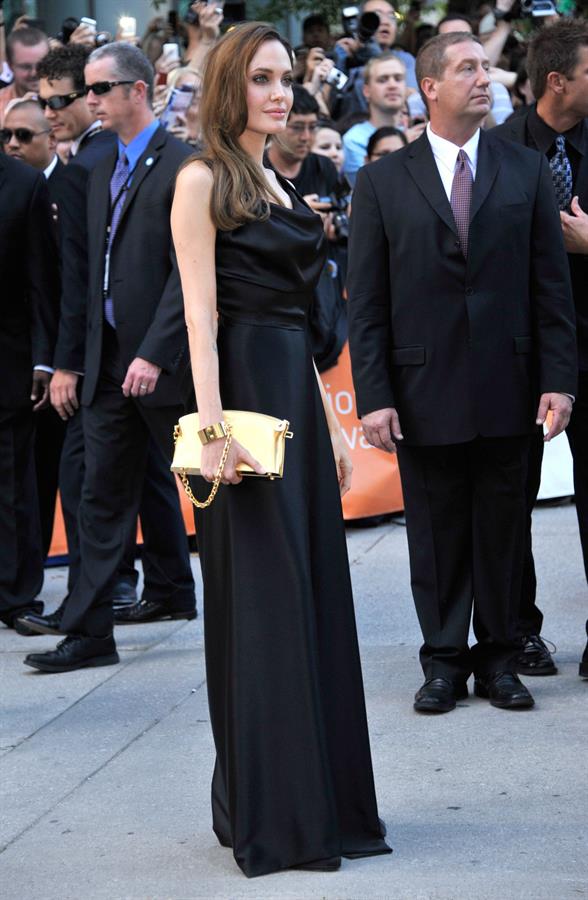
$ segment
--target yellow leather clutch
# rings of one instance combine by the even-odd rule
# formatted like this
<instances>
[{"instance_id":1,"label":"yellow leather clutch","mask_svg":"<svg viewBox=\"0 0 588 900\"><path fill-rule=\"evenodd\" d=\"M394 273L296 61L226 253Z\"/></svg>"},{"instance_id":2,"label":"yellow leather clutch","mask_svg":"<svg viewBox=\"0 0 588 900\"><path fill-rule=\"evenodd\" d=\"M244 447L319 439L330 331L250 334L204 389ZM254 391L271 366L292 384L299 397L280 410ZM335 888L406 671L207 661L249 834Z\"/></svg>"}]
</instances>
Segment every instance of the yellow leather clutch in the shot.
<instances>
[{"instance_id":1,"label":"yellow leather clutch","mask_svg":"<svg viewBox=\"0 0 588 900\"><path fill-rule=\"evenodd\" d=\"M266 477L272 480L283 476L285 453L285 440L293 437L287 420L249 411L231 410L223 410L223 419L230 427L231 436L250 452L266 470L266 476L259 476L247 465L239 463L237 470L244 476ZM198 412L181 417L174 430L175 449L171 470L181 476L199 474L202 446L198 433L200 428Z\"/></svg>"}]
</instances>

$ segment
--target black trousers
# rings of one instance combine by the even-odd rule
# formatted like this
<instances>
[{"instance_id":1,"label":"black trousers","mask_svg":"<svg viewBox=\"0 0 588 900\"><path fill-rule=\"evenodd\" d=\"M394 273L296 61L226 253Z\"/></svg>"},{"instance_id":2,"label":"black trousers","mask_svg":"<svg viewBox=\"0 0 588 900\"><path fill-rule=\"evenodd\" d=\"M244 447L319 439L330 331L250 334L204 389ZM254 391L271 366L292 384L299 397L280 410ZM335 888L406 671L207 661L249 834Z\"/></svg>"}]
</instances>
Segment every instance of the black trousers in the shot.
<instances>
[{"instance_id":1,"label":"black trousers","mask_svg":"<svg viewBox=\"0 0 588 900\"><path fill-rule=\"evenodd\" d=\"M85 456L85 471L78 520L80 559L80 574L67 600L62 621L63 631L102 637L112 631L113 617L110 593L123 559L131 531L135 525L148 462L150 439L154 441L168 466L171 460L173 426L185 411L183 404L149 409L133 398L125 398L121 390L126 370L120 358L115 331L106 327L100 377L93 403L83 409ZM164 568L156 565L160 588L168 587L166 598L170 610L189 608L194 605L194 587L190 567L187 537L182 525L181 535L172 535L175 556L181 555L184 563L181 583L170 586ZM151 524L155 543L169 547L169 535L165 535L165 521ZM155 505L160 497L150 496L148 502ZM175 497L179 516L179 499Z\"/></svg>"},{"instance_id":2,"label":"black trousers","mask_svg":"<svg viewBox=\"0 0 588 900\"><path fill-rule=\"evenodd\" d=\"M420 659L426 678L445 677L456 683L467 679L472 672L480 676L513 669L511 659L518 648L514 631L522 584L526 513L525 490L529 437L482 438L463 444L429 447L398 446L398 457L404 497L413 595L424 640L420 653ZM476 643L470 650L467 644L473 605Z\"/></svg>"},{"instance_id":3,"label":"black trousers","mask_svg":"<svg viewBox=\"0 0 588 900\"><path fill-rule=\"evenodd\" d=\"M136 518L139 513L143 534L143 562L144 580L143 599L168 603L173 599L182 608L189 608L194 602L194 584L189 559L185 547L185 530L175 480L169 469L169 461L154 440L149 440L146 470L138 506L133 515L129 509L128 522L129 527L123 557L116 577L137 583L138 573L134 566L136 550ZM79 410L67 423L66 435L62 453L59 479L63 514L68 546L69 567L68 594L72 591L80 575L80 555L78 521L84 475L84 410Z\"/></svg>"},{"instance_id":4,"label":"black trousers","mask_svg":"<svg viewBox=\"0 0 588 900\"><path fill-rule=\"evenodd\" d=\"M0 619L9 624L18 613L25 609L42 610L42 604L35 600L41 588L43 579L43 561L41 535L34 460L34 437L35 419L31 409L19 410L0 410Z\"/></svg>"},{"instance_id":5,"label":"black trousers","mask_svg":"<svg viewBox=\"0 0 588 900\"><path fill-rule=\"evenodd\" d=\"M578 391L573 407L569 425L566 431L573 459L574 487L576 508L585 574L588 583L588 371L579 371ZM520 636L540 634L543 622L543 615L536 602L537 583L532 548L532 513L540 487L544 445L542 429L538 429L537 435L533 439L530 447L527 488L527 532L524 576L519 613L518 632Z\"/></svg>"}]
</instances>

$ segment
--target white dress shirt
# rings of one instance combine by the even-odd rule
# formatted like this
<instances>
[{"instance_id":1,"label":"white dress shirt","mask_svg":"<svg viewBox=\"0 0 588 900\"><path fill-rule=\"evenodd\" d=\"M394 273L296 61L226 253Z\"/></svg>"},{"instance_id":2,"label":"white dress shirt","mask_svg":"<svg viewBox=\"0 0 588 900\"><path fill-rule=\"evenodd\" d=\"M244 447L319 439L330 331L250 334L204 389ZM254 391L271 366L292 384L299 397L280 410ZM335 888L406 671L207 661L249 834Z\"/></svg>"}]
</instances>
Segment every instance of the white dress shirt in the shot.
<instances>
[{"instance_id":1,"label":"white dress shirt","mask_svg":"<svg viewBox=\"0 0 588 900\"><path fill-rule=\"evenodd\" d=\"M459 152L462 148L467 155L473 179L475 180L477 166L480 129L476 130L475 134L461 147L437 135L431 128L430 122L426 129L427 135L448 200L451 198L451 190Z\"/></svg>"},{"instance_id":2,"label":"white dress shirt","mask_svg":"<svg viewBox=\"0 0 588 900\"><path fill-rule=\"evenodd\" d=\"M44 177L48 180L51 176L58 162L58 157L56 153L48 166L43 170Z\"/></svg>"},{"instance_id":3,"label":"white dress shirt","mask_svg":"<svg viewBox=\"0 0 588 900\"><path fill-rule=\"evenodd\" d=\"M71 157L75 157L79 150L81 144L89 134L101 130L102 124L100 120L96 120L92 125L87 128L77 139L72 142L69 152Z\"/></svg>"}]
</instances>

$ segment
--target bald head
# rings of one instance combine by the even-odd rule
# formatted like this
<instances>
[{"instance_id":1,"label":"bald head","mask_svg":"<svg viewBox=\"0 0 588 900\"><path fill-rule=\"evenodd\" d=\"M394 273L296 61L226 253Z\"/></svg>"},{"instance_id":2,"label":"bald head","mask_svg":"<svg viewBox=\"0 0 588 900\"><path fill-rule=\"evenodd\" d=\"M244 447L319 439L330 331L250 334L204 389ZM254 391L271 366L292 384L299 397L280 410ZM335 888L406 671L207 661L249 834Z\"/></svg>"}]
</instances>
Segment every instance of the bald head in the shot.
<instances>
[{"instance_id":1,"label":"bald head","mask_svg":"<svg viewBox=\"0 0 588 900\"><path fill-rule=\"evenodd\" d=\"M8 106L4 119L4 130L11 135L4 145L6 154L27 163L37 169L42 171L49 165L55 155L55 142L50 133L49 127L39 104L32 100L14 102Z\"/></svg>"}]
</instances>

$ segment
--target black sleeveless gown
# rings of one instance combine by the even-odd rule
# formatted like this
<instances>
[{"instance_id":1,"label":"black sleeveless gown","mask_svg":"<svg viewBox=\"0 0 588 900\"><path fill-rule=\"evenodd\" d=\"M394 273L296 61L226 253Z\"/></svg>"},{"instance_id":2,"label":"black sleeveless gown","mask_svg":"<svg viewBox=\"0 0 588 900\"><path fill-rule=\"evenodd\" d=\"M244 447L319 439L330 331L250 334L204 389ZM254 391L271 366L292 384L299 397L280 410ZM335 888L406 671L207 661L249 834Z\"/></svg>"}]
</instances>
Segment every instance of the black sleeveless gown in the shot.
<instances>
[{"instance_id":1,"label":"black sleeveless gown","mask_svg":"<svg viewBox=\"0 0 588 900\"><path fill-rule=\"evenodd\" d=\"M237 486L222 486L211 508L197 512L197 529L204 583L204 622L209 704L217 757L212 786L213 828L221 844L232 848L237 864L250 877L333 856L357 857L389 852L378 819L343 520L332 447L312 363L305 320L324 258L322 222L286 182L281 182L292 198L293 210L272 204L270 219L217 234L216 263L219 322L218 346L223 407L256 411L290 420L294 438L287 442L283 480L245 479ZM200 499L208 494L209 485L195 477L193 487Z\"/></svg>"}]
</instances>

